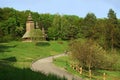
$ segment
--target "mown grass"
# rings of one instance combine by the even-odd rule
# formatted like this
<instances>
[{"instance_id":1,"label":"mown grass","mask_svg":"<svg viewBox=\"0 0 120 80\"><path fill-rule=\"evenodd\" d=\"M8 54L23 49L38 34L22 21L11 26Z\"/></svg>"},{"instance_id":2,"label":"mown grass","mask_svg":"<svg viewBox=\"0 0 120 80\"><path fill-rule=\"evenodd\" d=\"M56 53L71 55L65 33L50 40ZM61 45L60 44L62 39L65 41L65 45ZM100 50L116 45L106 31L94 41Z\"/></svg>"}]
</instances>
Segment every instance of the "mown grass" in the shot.
<instances>
[{"instance_id":1,"label":"mown grass","mask_svg":"<svg viewBox=\"0 0 120 80\"><path fill-rule=\"evenodd\" d=\"M4 43L0 43L0 80L65 80L62 78L60 78L56 76L51 74L52 75L44 75L43 73L37 72L32 71L30 68L31 63L36 60L42 58L49 56L58 54L62 53L66 50L67 46L67 42L64 41L63 40L61 45L58 41L43 42L37 43L38 44L32 43L18 42L14 41L12 42Z\"/></svg>"},{"instance_id":2,"label":"mown grass","mask_svg":"<svg viewBox=\"0 0 120 80\"><path fill-rule=\"evenodd\" d=\"M56 42L54 41L50 41L52 42L42 42L37 44L37 45L34 43L17 42L1 43L0 46L0 60L10 58L15 58L16 60L15 64L13 64L17 67L29 67L32 61L36 60L37 59L53 55L59 54L64 52L67 46L67 42L63 41L63 44L59 44L56 40Z\"/></svg>"},{"instance_id":3,"label":"mown grass","mask_svg":"<svg viewBox=\"0 0 120 80\"><path fill-rule=\"evenodd\" d=\"M89 75L88 72L89 71L83 70L83 74L81 76L80 73L70 67L70 61L68 56L63 56L65 57L60 57L55 59L53 63L59 67L66 69L69 73L71 73L75 75L77 75L83 78L84 79L88 78L89 80L88 75ZM96 79L101 80L103 79L103 73L106 73L106 80L120 80L120 71L114 71L100 70L93 70L92 73L92 80L98 80Z\"/></svg>"}]
</instances>

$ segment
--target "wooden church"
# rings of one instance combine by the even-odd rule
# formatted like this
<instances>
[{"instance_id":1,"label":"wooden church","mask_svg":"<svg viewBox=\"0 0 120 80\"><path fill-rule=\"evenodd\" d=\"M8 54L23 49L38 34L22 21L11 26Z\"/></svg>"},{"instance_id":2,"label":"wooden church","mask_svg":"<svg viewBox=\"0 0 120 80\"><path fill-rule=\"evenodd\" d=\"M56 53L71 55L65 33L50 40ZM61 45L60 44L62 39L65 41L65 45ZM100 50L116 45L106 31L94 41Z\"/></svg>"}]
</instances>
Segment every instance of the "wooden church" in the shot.
<instances>
[{"instance_id":1,"label":"wooden church","mask_svg":"<svg viewBox=\"0 0 120 80\"><path fill-rule=\"evenodd\" d=\"M41 30L42 34L41 39L42 37L45 41L46 37L45 31L43 26L42 29L40 29L37 22L36 23L35 25L33 18L32 20L32 16L31 16L30 12L26 22L26 31L22 38L24 42L32 42L32 38L31 33L32 30L37 30L35 29L40 30ZM36 36L35 34L34 36Z\"/></svg>"}]
</instances>

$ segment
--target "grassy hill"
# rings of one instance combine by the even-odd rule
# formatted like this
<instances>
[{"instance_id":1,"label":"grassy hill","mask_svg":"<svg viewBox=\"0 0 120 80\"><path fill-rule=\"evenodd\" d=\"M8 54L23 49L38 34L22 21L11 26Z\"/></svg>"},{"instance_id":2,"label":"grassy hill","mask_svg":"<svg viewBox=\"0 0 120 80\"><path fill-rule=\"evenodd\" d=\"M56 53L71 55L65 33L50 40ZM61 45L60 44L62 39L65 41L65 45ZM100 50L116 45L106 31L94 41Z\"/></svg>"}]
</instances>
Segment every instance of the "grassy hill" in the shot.
<instances>
[{"instance_id":1,"label":"grassy hill","mask_svg":"<svg viewBox=\"0 0 120 80\"><path fill-rule=\"evenodd\" d=\"M58 54L62 53L66 50L67 46L67 42L63 41L62 42L58 41L42 42L36 43L38 44L32 43L19 42L13 41L15 42L1 43L0 44L0 80L64 80L56 76L52 75L47 75L47 76L41 73L31 71L30 68L31 63L36 60L42 58L49 56Z\"/></svg>"}]
</instances>

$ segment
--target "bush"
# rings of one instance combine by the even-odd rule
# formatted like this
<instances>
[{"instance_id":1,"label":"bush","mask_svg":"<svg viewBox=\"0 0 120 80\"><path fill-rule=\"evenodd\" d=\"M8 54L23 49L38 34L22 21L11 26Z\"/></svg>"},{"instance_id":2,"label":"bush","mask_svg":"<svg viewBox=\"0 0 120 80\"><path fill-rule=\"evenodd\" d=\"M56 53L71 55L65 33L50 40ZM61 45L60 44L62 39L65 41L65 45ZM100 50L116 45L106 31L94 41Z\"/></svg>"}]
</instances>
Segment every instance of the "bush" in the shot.
<instances>
[{"instance_id":1,"label":"bush","mask_svg":"<svg viewBox=\"0 0 120 80\"><path fill-rule=\"evenodd\" d=\"M71 53L70 55L74 61L77 61L79 65L85 68L89 69L93 68L91 69L96 69L100 68L105 69L111 69L111 67L114 63L115 65L116 60L115 60L107 54L107 52L99 45L93 41L91 40L89 40L82 42L78 40L71 42L69 46L70 48Z\"/></svg>"},{"instance_id":2,"label":"bush","mask_svg":"<svg viewBox=\"0 0 120 80\"><path fill-rule=\"evenodd\" d=\"M13 40L13 37L10 35L9 35L2 37L1 39L0 37L0 42L7 42Z\"/></svg>"}]
</instances>

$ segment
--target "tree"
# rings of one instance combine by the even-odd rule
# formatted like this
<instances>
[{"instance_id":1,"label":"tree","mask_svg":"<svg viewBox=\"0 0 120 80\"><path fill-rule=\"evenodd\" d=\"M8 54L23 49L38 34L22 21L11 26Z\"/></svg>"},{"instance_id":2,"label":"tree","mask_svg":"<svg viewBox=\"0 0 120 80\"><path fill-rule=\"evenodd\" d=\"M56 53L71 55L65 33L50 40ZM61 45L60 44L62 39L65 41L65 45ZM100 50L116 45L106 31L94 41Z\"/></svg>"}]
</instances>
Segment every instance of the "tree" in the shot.
<instances>
[{"instance_id":1,"label":"tree","mask_svg":"<svg viewBox=\"0 0 120 80\"><path fill-rule=\"evenodd\" d=\"M79 17L74 15L63 15L63 17L61 19L61 28L63 24L64 26L64 31L65 29L64 33L66 34L66 39L70 40L71 39L76 39L78 36L78 32L79 28L78 30L79 26ZM65 26L65 24L66 24L66 25Z\"/></svg>"},{"instance_id":2,"label":"tree","mask_svg":"<svg viewBox=\"0 0 120 80\"><path fill-rule=\"evenodd\" d=\"M78 20L79 23L77 27L78 31L77 38L84 38L86 36L84 36L82 28L83 24L83 18L79 18L79 22Z\"/></svg>"},{"instance_id":3,"label":"tree","mask_svg":"<svg viewBox=\"0 0 120 80\"><path fill-rule=\"evenodd\" d=\"M1 7L0 9L0 21L4 20L3 19L3 11Z\"/></svg>"},{"instance_id":4,"label":"tree","mask_svg":"<svg viewBox=\"0 0 120 80\"><path fill-rule=\"evenodd\" d=\"M99 45L103 47L105 50L106 48L106 41L105 43L106 35L105 37L106 33L106 28L105 30L106 24L106 20L108 19L103 18L105 19L97 19L95 27L95 31L94 29L95 33L94 36L94 40L98 41L96 42L100 44Z\"/></svg>"},{"instance_id":5,"label":"tree","mask_svg":"<svg viewBox=\"0 0 120 80\"><path fill-rule=\"evenodd\" d=\"M77 40L72 42L71 42L69 46L70 48L71 53L70 55L72 58L74 62L78 62L76 63L81 66L90 70L91 69L93 69L104 68L102 69L110 67L112 63L108 60L112 60L109 58L108 57L105 50L98 44L91 40L83 41Z\"/></svg>"},{"instance_id":6,"label":"tree","mask_svg":"<svg viewBox=\"0 0 120 80\"><path fill-rule=\"evenodd\" d=\"M89 38L93 39L95 37L93 37L95 33L95 28L94 28L97 20L95 15L92 13L88 13L84 19L82 28L83 32L83 33L85 37L91 39Z\"/></svg>"},{"instance_id":7,"label":"tree","mask_svg":"<svg viewBox=\"0 0 120 80\"><path fill-rule=\"evenodd\" d=\"M70 39L75 37L74 32L75 34L75 28L74 30L75 27L74 26L72 27L71 23L67 20L65 16L62 16L61 19L61 38L63 39L70 40Z\"/></svg>"},{"instance_id":8,"label":"tree","mask_svg":"<svg viewBox=\"0 0 120 80\"><path fill-rule=\"evenodd\" d=\"M67 19L63 16L61 18L61 38L64 39L68 39L68 32L69 32L68 28L70 25L70 24Z\"/></svg>"},{"instance_id":9,"label":"tree","mask_svg":"<svg viewBox=\"0 0 120 80\"><path fill-rule=\"evenodd\" d=\"M53 20L52 27L51 26L48 30L48 36L54 39L59 39L61 35L61 16L58 14L56 14Z\"/></svg>"},{"instance_id":10,"label":"tree","mask_svg":"<svg viewBox=\"0 0 120 80\"><path fill-rule=\"evenodd\" d=\"M55 40L57 36L57 32L55 28L51 27L49 27L48 30L48 38L52 40Z\"/></svg>"},{"instance_id":11,"label":"tree","mask_svg":"<svg viewBox=\"0 0 120 80\"><path fill-rule=\"evenodd\" d=\"M48 30L49 27L52 27L53 20L55 15L52 15L48 13L49 14L39 14L39 26L41 26L41 28L44 27L46 31L47 30Z\"/></svg>"},{"instance_id":12,"label":"tree","mask_svg":"<svg viewBox=\"0 0 120 80\"><path fill-rule=\"evenodd\" d=\"M116 15L116 13L111 9L110 8L108 15L107 25L106 30L106 40L109 47L110 45L112 52L114 48L119 42L117 40L117 36L119 36L115 33L118 33L118 21Z\"/></svg>"},{"instance_id":13,"label":"tree","mask_svg":"<svg viewBox=\"0 0 120 80\"><path fill-rule=\"evenodd\" d=\"M15 32L16 26L16 22L15 18L11 18L13 17L9 18L5 23L6 25L5 26L6 30L5 28L6 32L5 30L6 34L6 35L10 35L11 37L15 38Z\"/></svg>"}]
</instances>

